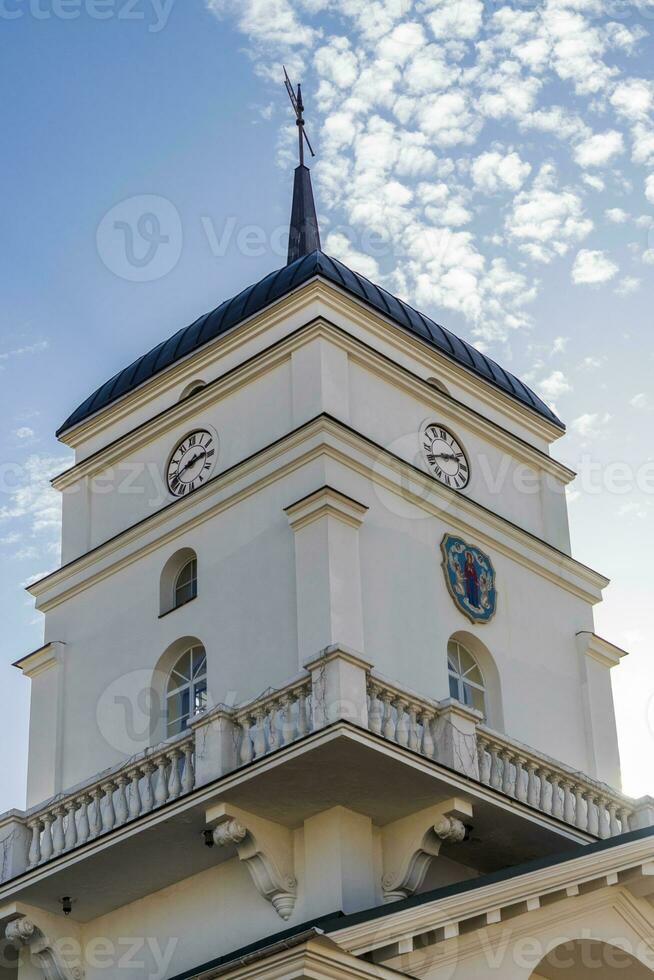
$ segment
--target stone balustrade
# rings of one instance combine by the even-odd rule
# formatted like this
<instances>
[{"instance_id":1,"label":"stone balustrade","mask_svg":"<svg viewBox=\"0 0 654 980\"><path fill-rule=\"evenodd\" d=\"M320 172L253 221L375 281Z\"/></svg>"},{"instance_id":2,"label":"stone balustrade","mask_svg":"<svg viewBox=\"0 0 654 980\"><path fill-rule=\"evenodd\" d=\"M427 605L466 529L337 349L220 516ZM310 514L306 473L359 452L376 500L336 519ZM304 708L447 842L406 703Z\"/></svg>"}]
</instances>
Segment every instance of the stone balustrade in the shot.
<instances>
[{"instance_id":1,"label":"stone balustrade","mask_svg":"<svg viewBox=\"0 0 654 980\"><path fill-rule=\"evenodd\" d=\"M194 767L194 737L187 733L180 738L142 756L80 790L53 800L43 809L27 815L26 825L30 833L28 868L33 868L172 801L193 789L195 784Z\"/></svg>"},{"instance_id":2,"label":"stone balustrade","mask_svg":"<svg viewBox=\"0 0 654 980\"><path fill-rule=\"evenodd\" d=\"M282 689L257 699L234 712L234 723L238 745L238 759L241 764L247 764L308 734L312 729L311 699L312 687L311 678L303 678Z\"/></svg>"},{"instance_id":3,"label":"stone balustrade","mask_svg":"<svg viewBox=\"0 0 654 980\"><path fill-rule=\"evenodd\" d=\"M483 726L479 726L477 732L479 776L481 782L568 824L602 839L618 835L631 829L631 820L635 809L634 802L596 781Z\"/></svg>"},{"instance_id":4,"label":"stone balustrade","mask_svg":"<svg viewBox=\"0 0 654 980\"><path fill-rule=\"evenodd\" d=\"M354 653L334 646L307 664L304 672L285 686L234 708L220 705L193 718L188 731L127 761L122 765L26 813L13 811L0 817L0 880L6 881L112 831L183 796L335 722L346 720L393 744L431 760L599 839L654 824L654 800L634 801L587 776L486 727L479 712L450 699L439 702L416 694L376 674L370 665Z\"/></svg>"}]
</instances>

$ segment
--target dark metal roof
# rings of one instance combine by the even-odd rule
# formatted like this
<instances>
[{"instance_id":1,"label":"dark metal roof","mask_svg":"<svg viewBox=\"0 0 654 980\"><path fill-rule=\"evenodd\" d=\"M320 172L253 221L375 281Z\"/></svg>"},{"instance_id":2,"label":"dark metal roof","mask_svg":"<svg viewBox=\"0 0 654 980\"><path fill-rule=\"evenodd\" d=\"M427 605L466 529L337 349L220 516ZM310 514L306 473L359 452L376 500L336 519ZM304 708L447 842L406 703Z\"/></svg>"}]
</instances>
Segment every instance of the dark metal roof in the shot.
<instances>
[{"instance_id":1,"label":"dark metal roof","mask_svg":"<svg viewBox=\"0 0 654 980\"><path fill-rule=\"evenodd\" d=\"M564 430L564 425L545 403L529 388L490 358L431 319L322 251L316 250L264 278L178 332L135 361L104 384L75 410L57 432L58 436L114 402L170 366L315 277L320 277L339 287L387 317L475 374L504 392L551 423Z\"/></svg>"}]
</instances>

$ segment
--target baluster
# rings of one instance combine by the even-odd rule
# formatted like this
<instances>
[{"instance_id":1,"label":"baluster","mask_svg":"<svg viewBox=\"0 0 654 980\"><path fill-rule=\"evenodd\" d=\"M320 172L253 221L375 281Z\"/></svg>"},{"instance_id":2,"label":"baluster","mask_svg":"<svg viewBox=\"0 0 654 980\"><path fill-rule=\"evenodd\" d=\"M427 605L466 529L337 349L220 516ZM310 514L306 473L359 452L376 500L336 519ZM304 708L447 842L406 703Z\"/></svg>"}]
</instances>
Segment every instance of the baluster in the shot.
<instances>
[{"instance_id":1,"label":"baluster","mask_svg":"<svg viewBox=\"0 0 654 980\"><path fill-rule=\"evenodd\" d=\"M41 835L42 825L40 819L33 819L28 822L28 826L31 830L32 834L28 859L30 868L35 867L41 861Z\"/></svg>"},{"instance_id":2,"label":"baluster","mask_svg":"<svg viewBox=\"0 0 654 980\"><path fill-rule=\"evenodd\" d=\"M420 737L417 718L417 709L416 705L412 704L409 707L409 748L413 751L418 752L420 749Z\"/></svg>"},{"instance_id":3,"label":"baluster","mask_svg":"<svg viewBox=\"0 0 654 980\"><path fill-rule=\"evenodd\" d=\"M85 794L79 798L80 806L78 828L78 844L84 844L90 838L89 812L89 808L92 802L92 797L87 794Z\"/></svg>"},{"instance_id":4,"label":"baluster","mask_svg":"<svg viewBox=\"0 0 654 980\"><path fill-rule=\"evenodd\" d=\"M421 720L423 729L422 736L422 744L421 749L423 754L430 759L434 758L436 748L432 732L432 721L435 716L433 711L429 710L424 710L421 715Z\"/></svg>"},{"instance_id":5,"label":"baluster","mask_svg":"<svg viewBox=\"0 0 654 980\"><path fill-rule=\"evenodd\" d=\"M157 771L155 766L151 761L147 761L142 765L143 781L140 789L141 805L141 812L144 813L150 812L154 807L155 803L152 782L153 774Z\"/></svg>"},{"instance_id":6,"label":"baluster","mask_svg":"<svg viewBox=\"0 0 654 980\"><path fill-rule=\"evenodd\" d=\"M501 789L503 780L503 766L499 746L494 743L490 743L491 767L491 771L490 784L493 789Z\"/></svg>"},{"instance_id":7,"label":"baluster","mask_svg":"<svg viewBox=\"0 0 654 980\"><path fill-rule=\"evenodd\" d=\"M608 808L609 816L609 828L610 836L613 837L620 835L620 826L617 819L617 805L614 801L610 801Z\"/></svg>"},{"instance_id":8,"label":"baluster","mask_svg":"<svg viewBox=\"0 0 654 980\"><path fill-rule=\"evenodd\" d=\"M563 815L563 801L560 789L560 780L558 774L554 772L552 773L550 778L552 789L551 812L552 816L561 819Z\"/></svg>"},{"instance_id":9,"label":"baluster","mask_svg":"<svg viewBox=\"0 0 654 980\"><path fill-rule=\"evenodd\" d=\"M298 703L297 738L303 738L312 728L308 702L310 694L310 687L308 693L306 686L300 690Z\"/></svg>"},{"instance_id":10,"label":"baluster","mask_svg":"<svg viewBox=\"0 0 654 980\"><path fill-rule=\"evenodd\" d=\"M540 788L537 774L538 772L538 765L532 761L529 761L527 766L528 776L528 782L527 803L534 808L539 808L539 794Z\"/></svg>"},{"instance_id":11,"label":"baluster","mask_svg":"<svg viewBox=\"0 0 654 980\"><path fill-rule=\"evenodd\" d=\"M379 735L382 733L382 725L383 715L381 703L379 699L380 690L379 686L371 683L368 688L369 698L369 713L368 726L370 731Z\"/></svg>"},{"instance_id":12,"label":"baluster","mask_svg":"<svg viewBox=\"0 0 654 980\"><path fill-rule=\"evenodd\" d=\"M282 722L282 739L283 745L287 745L294 741L296 734L296 728L292 710L293 704L293 700L290 695L286 695L281 698Z\"/></svg>"},{"instance_id":13,"label":"baluster","mask_svg":"<svg viewBox=\"0 0 654 980\"><path fill-rule=\"evenodd\" d=\"M65 844L63 819L65 812L65 806L59 805L54 810L55 816L55 820L52 826L53 855L57 856L63 852Z\"/></svg>"},{"instance_id":14,"label":"baluster","mask_svg":"<svg viewBox=\"0 0 654 980\"><path fill-rule=\"evenodd\" d=\"M179 749L172 749L167 755L170 765L170 769L169 778L167 786L167 798L170 800L175 799L181 794L181 784L179 763L182 755Z\"/></svg>"},{"instance_id":15,"label":"baluster","mask_svg":"<svg viewBox=\"0 0 654 980\"><path fill-rule=\"evenodd\" d=\"M194 757L194 743L190 741L185 744L183 751L184 753L184 765L182 779L182 789L183 793L187 793L191 792L195 784L195 777L193 755Z\"/></svg>"},{"instance_id":16,"label":"baluster","mask_svg":"<svg viewBox=\"0 0 654 980\"><path fill-rule=\"evenodd\" d=\"M573 793L574 783L568 779L562 780L563 794L563 820L570 825L574 825L575 821L575 798Z\"/></svg>"},{"instance_id":17,"label":"baluster","mask_svg":"<svg viewBox=\"0 0 654 980\"><path fill-rule=\"evenodd\" d=\"M125 774L121 774L116 780L117 792L117 797L115 803L115 812L117 825L122 825L127 821L129 814L126 790L129 780Z\"/></svg>"},{"instance_id":18,"label":"baluster","mask_svg":"<svg viewBox=\"0 0 654 980\"><path fill-rule=\"evenodd\" d=\"M527 801L528 795L528 790L525 767L527 763L527 759L523 756L517 755L515 762L516 768L515 795L516 799L523 803Z\"/></svg>"},{"instance_id":19,"label":"baluster","mask_svg":"<svg viewBox=\"0 0 654 980\"><path fill-rule=\"evenodd\" d=\"M256 759L266 754L267 749L267 745L264 724L264 713L261 707L256 709L254 716L254 754Z\"/></svg>"},{"instance_id":20,"label":"baluster","mask_svg":"<svg viewBox=\"0 0 654 980\"><path fill-rule=\"evenodd\" d=\"M115 784L112 780L102 784L101 788L104 793L104 807L101 807L101 812L102 828L103 832L107 832L112 831L116 823L116 814L114 808L114 803L113 796Z\"/></svg>"},{"instance_id":21,"label":"baluster","mask_svg":"<svg viewBox=\"0 0 654 980\"><path fill-rule=\"evenodd\" d=\"M550 780L551 774L549 770L540 766L538 771L540 782L539 807L543 812L547 813L551 812L552 801L548 799L548 790L550 786Z\"/></svg>"},{"instance_id":22,"label":"baluster","mask_svg":"<svg viewBox=\"0 0 654 980\"><path fill-rule=\"evenodd\" d=\"M271 701L267 711L264 707L263 721L264 731L265 733L265 717L268 716L269 730L268 746L267 751L273 751L279 747L278 712L279 704L275 701Z\"/></svg>"},{"instance_id":23,"label":"baluster","mask_svg":"<svg viewBox=\"0 0 654 980\"><path fill-rule=\"evenodd\" d=\"M575 802L575 825L580 829L585 830L588 825L588 814L584 799L583 785L577 784L574 786Z\"/></svg>"},{"instance_id":24,"label":"baluster","mask_svg":"<svg viewBox=\"0 0 654 980\"><path fill-rule=\"evenodd\" d=\"M43 832L41 844L41 861L44 862L49 860L53 854L53 844L51 828L52 826L52 813L46 813L43 818Z\"/></svg>"},{"instance_id":25,"label":"baluster","mask_svg":"<svg viewBox=\"0 0 654 980\"><path fill-rule=\"evenodd\" d=\"M136 819L141 813L141 801L139 789L139 784L141 776L141 771L137 766L128 771L127 775L129 780L128 801L128 820Z\"/></svg>"},{"instance_id":26,"label":"baluster","mask_svg":"<svg viewBox=\"0 0 654 980\"><path fill-rule=\"evenodd\" d=\"M407 726L406 710L408 706L408 702L404 699L398 698L395 703L397 715L396 736L396 743L403 747L408 746L409 738L409 734Z\"/></svg>"},{"instance_id":27,"label":"baluster","mask_svg":"<svg viewBox=\"0 0 654 980\"><path fill-rule=\"evenodd\" d=\"M597 795L592 791L588 791L586 795L588 815L588 832L597 837L600 837L599 824L599 808Z\"/></svg>"},{"instance_id":28,"label":"baluster","mask_svg":"<svg viewBox=\"0 0 654 980\"><path fill-rule=\"evenodd\" d=\"M502 786L502 791L505 795L512 796L514 793L514 786L512 780L512 775L511 766L514 756L512 752L508 750L504 750L501 755L502 763L503 761Z\"/></svg>"},{"instance_id":29,"label":"baluster","mask_svg":"<svg viewBox=\"0 0 654 980\"><path fill-rule=\"evenodd\" d=\"M254 749L251 736L251 717L245 714L240 722L242 736L240 748L240 759L243 764L248 764L254 759Z\"/></svg>"},{"instance_id":30,"label":"baluster","mask_svg":"<svg viewBox=\"0 0 654 980\"><path fill-rule=\"evenodd\" d=\"M383 725L382 732L384 737L389 740L394 741L396 728L395 722L393 718L392 705L392 698L389 692L382 692L383 714Z\"/></svg>"},{"instance_id":31,"label":"baluster","mask_svg":"<svg viewBox=\"0 0 654 980\"><path fill-rule=\"evenodd\" d=\"M606 798L602 796L598 796L597 800L598 810L598 814L599 834L600 838L605 839L610 836L609 817L608 811L606 806L607 802Z\"/></svg>"},{"instance_id":32,"label":"baluster","mask_svg":"<svg viewBox=\"0 0 654 980\"><path fill-rule=\"evenodd\" d=\"M490 783L491 771L491 759L488 740L482 737L478 737L478 752L480 779L482 783L487 785Z\"/></svg>"},{"instance_id":33,"label":"baluster","mask_svg":"<svg viewBox=\"0 0 654 980\"><path fill-rule=\"evenodd\" d=\"M76 815L78 800L69 800L65 805L67 816L64 842L66 851L76 846L78 838L77 836Z\"/></svg>"},{"instance_id":34,"label":"baluster","mask_svg":"<svg viewBox=\"0 0 654 980\"><path fill-rule=\"evenodd\" d=\"M630 828L630 813L628 809L622 808L620 811L621 831L623 834L628 832Z\"/></svg>"},{"instance_id":35,"label":"baluster","mask_svg":"<svg viewBox=\"0 0 654 980\"><path fill-rule=\"evenodd\" d=\"M91 792L93 803L90 820L90 837L94 838L99 835L102 829L101 789L98 785Z\"/></svg>"},{"instance_id":36,"label":"baluster","mask_svg":"<svg viewBox=\"0 0 654 980\"><path fill-rule=\"evenodd\" d=\"M161 755L155 762L156 770L154 793L154 801L156 806L159 806L166 802L168 793L167 788L167 776L166 769L167 759L165 755Z\"/></svg>"}]
</instances>

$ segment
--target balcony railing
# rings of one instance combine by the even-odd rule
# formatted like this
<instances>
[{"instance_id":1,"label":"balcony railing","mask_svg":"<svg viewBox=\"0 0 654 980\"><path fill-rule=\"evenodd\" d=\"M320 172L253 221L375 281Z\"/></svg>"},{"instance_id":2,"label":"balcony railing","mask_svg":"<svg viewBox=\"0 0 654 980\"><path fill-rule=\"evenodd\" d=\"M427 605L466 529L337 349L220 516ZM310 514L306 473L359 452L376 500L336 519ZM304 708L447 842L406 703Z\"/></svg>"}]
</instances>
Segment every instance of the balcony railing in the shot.
<instances>
[{"instance_id":1,"label":"balcony railing","mask_svg":"<svg viewBox=\"0 0 654 980\"><path fill-rule=\"evenodd\" d=\"M504 795L597 838L607 838L654 823L654 800L634 801L607 786L485 726L478 712L450 700L439 702L426 698L376 675L371 666L350 653L334 648L312 663L303 675L282 688L235 708L220 706L193 719L190 730L59 796L23 814L13 811L0 820L0 846L3 850L4 882L162 807L221 776L248 765L335 721L348 720L388 741L459 772Z\"/></svg>"}]
</instances>

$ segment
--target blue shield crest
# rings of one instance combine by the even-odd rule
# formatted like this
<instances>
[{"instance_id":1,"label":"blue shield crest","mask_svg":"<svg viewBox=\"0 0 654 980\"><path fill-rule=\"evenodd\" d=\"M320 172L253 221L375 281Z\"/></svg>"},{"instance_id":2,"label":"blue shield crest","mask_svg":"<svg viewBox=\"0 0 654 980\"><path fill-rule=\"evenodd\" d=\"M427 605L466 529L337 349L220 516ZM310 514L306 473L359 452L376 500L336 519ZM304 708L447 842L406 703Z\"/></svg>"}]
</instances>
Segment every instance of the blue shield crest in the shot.
<instances>
[{"instance_id":1,"label":"blue shield crest","mask_svg":"<svg viewBox=\"0 0 654 980\"><path fill-rule=\"evenodd\" d=\"M495 584L495 572L491 559L478 548L467 543L461 538L446 533L441 544L443 555L443 569L450 594L461 612L474 623L486 623L492 618L496 610L497 596Z\"/></svg>"}]
</instances>

